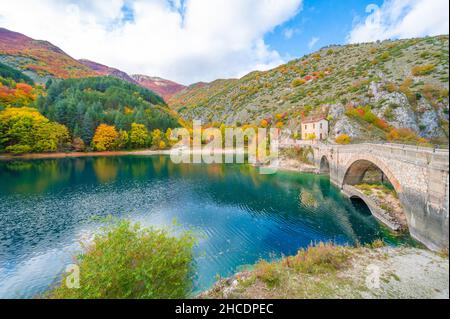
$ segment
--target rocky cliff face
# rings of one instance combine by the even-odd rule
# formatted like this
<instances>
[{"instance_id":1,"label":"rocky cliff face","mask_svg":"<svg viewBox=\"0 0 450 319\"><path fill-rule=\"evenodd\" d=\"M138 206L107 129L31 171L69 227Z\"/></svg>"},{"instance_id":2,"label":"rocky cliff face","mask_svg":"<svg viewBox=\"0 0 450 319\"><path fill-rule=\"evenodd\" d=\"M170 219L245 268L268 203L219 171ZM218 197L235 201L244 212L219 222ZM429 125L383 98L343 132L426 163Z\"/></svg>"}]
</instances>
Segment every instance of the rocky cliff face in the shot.
<instances>
[{"instance_id":1,"label":"rocky cliff face","mask_svg":"<svg viewBox=\"0 0 450 319\"><path fill-rule=\"evenodd\" d=\"M343 133L362 139L385 139L387 128L408 128L420 136L442 143L448 143L448 86L449 66L448 36L432 37L341 46L330 46L266 72L253 72L240 79L220 80L206 84L190 86L169 99L169 104L188 119L201 119L204 123L221 122L229 124L259 123L264 120L297 130L303 117L320 113L328 113L331 126L331 138ZM366 114L351 116L349 108L363 107Z\"/></svg>"},{"instance_id":2,"label":"rocky cliff face","mask_svg":"<svg viewBox=\"0 0 450 319\"><path fill-rule=\"evenodd\" d=\"M152 77L144 75L132 75L132 78L140 85L155 92L161 96L166 100L178 92L186 88L185 86L174 82L157 77Z\"/></svg>"}]
</instances>

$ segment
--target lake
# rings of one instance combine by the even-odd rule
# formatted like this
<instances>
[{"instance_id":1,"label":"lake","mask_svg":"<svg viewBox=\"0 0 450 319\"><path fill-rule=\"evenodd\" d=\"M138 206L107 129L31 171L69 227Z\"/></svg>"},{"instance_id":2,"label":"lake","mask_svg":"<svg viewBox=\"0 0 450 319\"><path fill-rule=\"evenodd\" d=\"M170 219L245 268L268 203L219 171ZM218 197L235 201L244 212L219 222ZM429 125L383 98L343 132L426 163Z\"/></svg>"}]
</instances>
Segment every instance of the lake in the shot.
<instances>
[{"instance_id":1,"label":"lake","mask_svg":"<svg viewBox=\"0 0 450 319\"><path fill-rule=\"evenodd\" d=\"M176 220L184 229L192 229L199 239L195 249L196 291L207 289L216 281L216 276L226 277L262 258L269 259L295 254L299 248L321 241L331 241L341 244L369 243L379 238L392 245L410 243L410 237L396 237L376 221L365 206L355 206L340 194L339 189L330 184L328 176L287 172L279 172L273 175L261 175L256 167L244 164L173 164L168 156L131 156L93 157L0 162L0 298L30 298L46 291L50 285L58 280L68 264L72 263L74 254L80 253L80 242L88 240L101 225L97 217L114 216L140 222L144 225L169 226Z\"/></svg>"}]
</instances>

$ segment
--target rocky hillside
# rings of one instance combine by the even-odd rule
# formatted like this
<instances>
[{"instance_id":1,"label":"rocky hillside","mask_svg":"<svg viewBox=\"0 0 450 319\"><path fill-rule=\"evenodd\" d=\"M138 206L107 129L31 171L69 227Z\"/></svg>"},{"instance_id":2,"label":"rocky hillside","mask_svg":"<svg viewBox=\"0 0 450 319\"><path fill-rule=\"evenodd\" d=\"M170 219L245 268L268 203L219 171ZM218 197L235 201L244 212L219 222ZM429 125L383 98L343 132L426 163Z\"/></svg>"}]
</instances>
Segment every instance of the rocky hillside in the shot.
<instances>
[{"instance_id":1,"label":"rocky hillside","mask_svg":"<svg viewBox=\"0 0 450 319\"><path fill-rule=\"evenodd\" d=\"M98 75L97 73L71 57L59 48L46 41L36 40L19 33L13 32L0 27L0 62L20 70L37 82L43 83L51 77L64 78L76 78L93 76Z\"/></svg>"},{"instance_id":2,"label":"rocky hillside","mask_svg":"<svg viewBox=\"0 0 450 319\"><path fill-rule=\"evenodd\" d=\"M128 74L122 71L115 68L109 67L105 65L99 63L84 59L77 60L90 69L103 76L111 76L129 82L133 84L137 84L137 82L131 78Z\"/></svg>"},{"instance_id":3,"label":"rocky hillside","mask_svg":"<svg viewBox=\"0 0 450 319\"><path fill-rule=\"evenodd\" d=\"M412 132L433 142L448 144L448 109L449 65L448 36L431 37L340 46L330 46L266 72L253 72L240 79L220 80L192 85L168 99L169 105L177 110L188 119L200 119L205 123L220 122L237 125L247 123L275 125L298 130L302 118L309 115L326 114L331 123L331 138L341 134L347 134L356 139L385 140L389 134L395 136L399 133Z\"/></svg>"},{"instance_id":4,"label":"rocky hillside","mask_svg":"<svg viewBox=\"0 0 450 319\"><path fill-rule=\"evenodd\" d=\"M59 48L46 41L35 40L19 33L2 28L0 28L0 62L10 66L23 72L38 83L46 83L49 78L59 78L63 79L72 78L79 78L97 76L111 76L143 87L153 91L166 99L185 88L183 85L157 77L152 77L144 75L129 75L124 71L92 61L84 59L77 60L72 58Z\"/></svg>"},{"instance_id":5,"label":"rocky hillside","mask_svg":"<svg viewBox=\"0 0 450 319\"><path fill-rule=\"evenodd\" d=\"M136 74L138 75L132 75L133 80L141 86L155 92L161 96L166 100L178 92L186 88L185 86L174 82L157 77L152 77L144 75Z\"/></svg>"}]
</instances>

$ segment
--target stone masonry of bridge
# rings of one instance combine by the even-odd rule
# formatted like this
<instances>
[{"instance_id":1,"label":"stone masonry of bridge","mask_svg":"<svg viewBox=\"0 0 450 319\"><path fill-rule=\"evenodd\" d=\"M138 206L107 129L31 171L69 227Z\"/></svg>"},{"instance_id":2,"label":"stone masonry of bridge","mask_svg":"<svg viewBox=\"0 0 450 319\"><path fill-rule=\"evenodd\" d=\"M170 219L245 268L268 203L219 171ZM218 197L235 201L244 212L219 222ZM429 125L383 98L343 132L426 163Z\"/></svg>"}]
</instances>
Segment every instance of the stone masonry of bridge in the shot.
<instances>
[{"instance_id":1,"label":"stone masonry of bridge","mask_svg":"<svg viewBox=\"0 0 450 319\"><path fill-rule=\"evenodd\" d=\"M335 145L316 142L305 143L300 142L300 144L310 145L314 151L314 159L316 166L321 173L329 172L331 182L342 190L345 185L355 185L361 183L365 173L369 167L375 165L383 172L395 189L403 206L411 236L424 244L432 250L448 249L449 245L449 151L395 144L373 144L369 143L346 145Z\"/></svg>"}]
</instances>

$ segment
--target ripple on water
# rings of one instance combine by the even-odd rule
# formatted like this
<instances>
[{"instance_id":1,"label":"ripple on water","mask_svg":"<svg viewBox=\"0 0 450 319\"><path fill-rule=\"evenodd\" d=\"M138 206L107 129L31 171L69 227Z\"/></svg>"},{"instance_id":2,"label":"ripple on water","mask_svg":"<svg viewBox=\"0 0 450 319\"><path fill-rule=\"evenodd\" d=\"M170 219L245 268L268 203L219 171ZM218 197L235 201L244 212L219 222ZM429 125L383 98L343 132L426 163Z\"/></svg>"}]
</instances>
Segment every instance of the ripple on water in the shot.
<instances>
[{"instance_id":1,"label":"ripple on water","mask_svg":"<svg viewBox=\"0 0 450 319\"><path fill-rule=\"evenodd\" d=\"M212 167L205 165L175 165L165 157L116 157L112 158L90 158L31 161L25 170L11 172L5 162L0 162L0 181L9 181L0 185L0 297L32 297L43 292L59 278L84 238L90 238L100 225L93 217L104 217L111 215L119 218L126 217L145 225L170 226L174 219L185 229L192 229L198 238L195 254L196 274L195 287L197 291L207 288L215 281L216 275L228 276L244 265L254 264L261 258L272 258L291 254L315 241L336 241L340 243L368 242L387 235L373 218L355 209L341 196L339 191L316 175L280 173L276 176L259 175L257 170L246 165L219 165Z\"/></svg>"}]
</instances>

